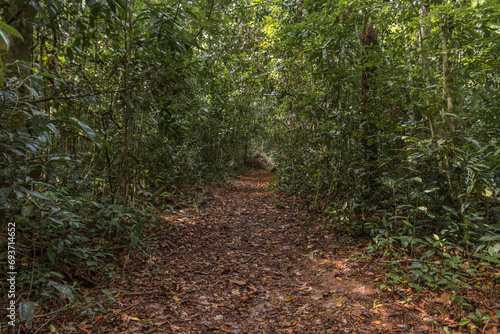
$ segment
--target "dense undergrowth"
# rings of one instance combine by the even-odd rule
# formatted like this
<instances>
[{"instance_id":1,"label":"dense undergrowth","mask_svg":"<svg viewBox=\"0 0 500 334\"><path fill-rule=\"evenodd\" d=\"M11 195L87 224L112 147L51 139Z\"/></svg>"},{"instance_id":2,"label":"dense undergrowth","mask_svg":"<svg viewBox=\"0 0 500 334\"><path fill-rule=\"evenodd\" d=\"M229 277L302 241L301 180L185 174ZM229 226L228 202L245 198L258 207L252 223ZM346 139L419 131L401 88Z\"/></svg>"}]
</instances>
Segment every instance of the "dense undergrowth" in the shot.
<instances>
[{"instance_id":1,"label":"dense undergrowth","mask_svg":"<svg viewBox=\"0 0 500 334\"><path fill-rule=\"evenodd\" d=\"M205 5L183 8L156 1L89 1L82 3L55 0L46 2L26 1L8 1L1 4L0 39L3 43L0 79L0 216L2 233L0 267L15 267L17 292L16 299L24 308L24 317L32 315L34 302L46 304L57 297L56 290L74 301L73 285L79 281L92 282L92 273L99 268L119 249L141 245L144 226L155 222L152 214L159 210L169 210L180 201L189 202L204 185L217 183L242 171L252 135L260 126L257 118L251 125L240 115L253 112L253 106L243 102L241 95L230 91L234 78L226 73L227 67L218 60L218 45L200 44L196 34L212 29L209 18L205 18ZM8 272L1 270L1 296L9 295Z\"/></svg>"},{"instance_id":2,"label":"dense undergrowth","mask_svg":"<svg viewBox=\"0 0 500 334\"><path fill-rule=\"evenodd\" d=\"M500 177L498 68L494 54L498 49L497 13L489 2L452 4L420 3L419 11L405 10L377 2L361 7L351 4L327 2L322 8L310 3L292 18L293 6L278 13L290 13L289 21L280 26L279 37L289 42L275 47L283 58L277 76L281 77L277 98L276 122L274 129L274 157L278 164L278 186L287 191L300 194L319 210L329 216L331 225L342 224L357 234L369 235L374 239L370 250L382 255L389 262L393 283L403 282L415 289L428 288L432 290L470 288L479 268L485 266L495 271L500 264ZM291 47L293 42L302 51L299 59Z\"/></svg>"}]
</instances>

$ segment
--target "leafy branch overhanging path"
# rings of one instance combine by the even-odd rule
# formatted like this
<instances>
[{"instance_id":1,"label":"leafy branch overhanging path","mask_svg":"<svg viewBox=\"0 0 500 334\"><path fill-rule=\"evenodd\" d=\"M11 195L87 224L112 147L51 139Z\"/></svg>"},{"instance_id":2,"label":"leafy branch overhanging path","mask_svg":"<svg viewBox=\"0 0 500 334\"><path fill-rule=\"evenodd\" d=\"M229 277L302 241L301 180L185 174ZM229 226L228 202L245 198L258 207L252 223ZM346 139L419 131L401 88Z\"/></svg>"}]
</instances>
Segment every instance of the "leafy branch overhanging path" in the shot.
<instances>
[{"instance_id":1,"label":"leafy branch overhanging path","mask_svg":"<svg viewBox=\"0 0 500 334\"><path fill-rule=\"evenodd\" d=\"M358 333L416 332L424 326L424 306L405 302L393 294L379 290L380 279L370 261L346 261L357 249L342 243L341 233L321 231L296 199L272 194L267 189L271 174L264 170L248 172L224 188L212 190L211 199L203 208L177 211L164 217L165 221L152 231L150 246L123 258L116 276L107 285L108 295L95 294L96 304L103 308L110 306L110 313L96 316L92 325L83 319L74 318L72 325L95 332L162 333Z\"/></svg>"}]
</instances>

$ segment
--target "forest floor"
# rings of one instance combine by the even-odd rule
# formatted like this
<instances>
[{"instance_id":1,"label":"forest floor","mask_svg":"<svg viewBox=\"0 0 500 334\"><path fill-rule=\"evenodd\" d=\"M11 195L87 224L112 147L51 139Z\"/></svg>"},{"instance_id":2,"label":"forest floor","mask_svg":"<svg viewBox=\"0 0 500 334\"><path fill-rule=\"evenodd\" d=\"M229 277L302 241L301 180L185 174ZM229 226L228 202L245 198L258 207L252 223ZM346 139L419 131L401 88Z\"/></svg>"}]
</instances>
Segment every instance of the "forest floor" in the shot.
<instances>
[{"instance_id":1,"label":"forest floor","mask_svg":"<svg viewBox=\"0 0 500 334\"><path fill-rule=\"evenodd\" d=\"M202 207L179 210L163 215L161 223L154 225L148 233L146 247L141 247L116 258L116 262L103 269L100 276L93 279L104 282L92 289L83 289L80 293L88 303L88 311L70 315L58 325L82 333L392 333L445 333L428 321L439 317L441 324L448 322L451 333L460 332L452 304L446 294L438 295L413 296L410 291L379 289L385 278L378 268L377 261L361 255L368 240L358 238L355 243L345 231L325 231L315 221L317 217L302 207L298 198L272 193L267 189L272 174L262 170L248 172L225 187L210 190L206 195L210 200ZM496 333L496 327L481 328L482 333Z\"/></svg>"}]
</instances>

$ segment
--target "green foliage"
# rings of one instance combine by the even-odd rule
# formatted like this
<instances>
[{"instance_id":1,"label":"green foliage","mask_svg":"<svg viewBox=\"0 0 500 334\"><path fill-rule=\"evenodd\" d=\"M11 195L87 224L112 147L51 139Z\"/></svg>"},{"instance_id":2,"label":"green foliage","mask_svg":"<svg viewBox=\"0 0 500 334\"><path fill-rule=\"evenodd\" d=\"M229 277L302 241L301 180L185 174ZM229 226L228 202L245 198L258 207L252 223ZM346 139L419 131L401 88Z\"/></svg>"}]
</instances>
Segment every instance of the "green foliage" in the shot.
<instances>
[{"instance_id":1,"label":"green foliage","mask_svg":"<svg viewBox=\"0 0 500 334\"><path fill-rule=\"evenodd\" d=\"M3 228L15 221L20 242L27 247L23 257L40 265L33 281L41 284L65 278L57 271L64 265L96 267L113 252L115 243L140 244L142 231L150 218L145 214L161 207L169 209L176 198L243 170L245 157L266 151L277 163L276 187L302 195L309 204L329 215L332 223L346 228L355 235L369 234L374 238L371 250L381 252L395 268L393 282L404 282L413 288L469 288L460 277L476 275L475 264L499 265L500 136L498 38L499 10L491 1L393 3L379 0L364 2L333 1L269 2L240 0L231 2L92 1L78 2L51 1L28 1L19 16L6 23L12 9L8 3L1 6L0 36L4 44L0 75L0 220ZM28 51L33 62L20 61L13 41L35 39ZM35 32L13 28L25 26L32 22Z\"/></svg>"},{"instance_id":2,"label":"green foliage","mask_svg":"<svg viewBox=\"0 0 500 334\"><path fill-rule=\"evenodd\" d=\"M254 66L234 48L233 54L226 54L227 48L244 24L215 24L208 12L226 10L225 4L185 3L171 4L155 1L88 1L82 3L53 0L43 2L29 1L10 26L0 20L0 37L8 48L1 51L3 62L0 81L0 220L4 231L9 223L16 223L18 248L23 250L19 260L37 270L21 272L20 285L35 284L35 297L42 297L48 282L65 280L65 270L95 269L112 254L117 245L140 245L142 230L153 218L145 214L154 212L156 207L170 207L171 202L206 184L217 182L242 170L245 156L262 130L264 98L255 103L250 101L253 93L244 89L252 79L251 73L235 64L238 60ZM17 61L18 51L9 46L13 37L29 40L34 37L30 64ZM33 36L14 30L14 23L21 26L28 21L35 25ZM226 38L214 43L212 36L227 28ZM0 7L3 19L8 16L12 8L6 3ZM153 198L162 203L144 204ZM244 25L251 25L249 17Z\"/></svg>"},{"instance_id":3,"label":"green foliage","mask_svg":"<svg viewBox=\"0 0 500 334\"><path fill-rule=\"evenodd\" d=\"M419 284L434 289L445 287L470 287L461 283L460 277L474 275L474 265L464 271L460 266L473 255L475 259L493 266L499 263L498 221L500 212L500 186L498 138L500 126L498 96L499 74L495 54L498 50L498 12L488 3L467 2L429 5L398 4L376 1L361 4L329 1L320 5L307 1L298 6L283 5L267 22L278 22L267 46L280 63L274 67L277 93L273 142L278 168L278 187L301 194L317 208L326 210L337 224L349 224L352 231L373 236L372 249L392 258L411 258L417 267L404 267L412 276L399 275L416 289Z\"/></svg>"}]
</instances>

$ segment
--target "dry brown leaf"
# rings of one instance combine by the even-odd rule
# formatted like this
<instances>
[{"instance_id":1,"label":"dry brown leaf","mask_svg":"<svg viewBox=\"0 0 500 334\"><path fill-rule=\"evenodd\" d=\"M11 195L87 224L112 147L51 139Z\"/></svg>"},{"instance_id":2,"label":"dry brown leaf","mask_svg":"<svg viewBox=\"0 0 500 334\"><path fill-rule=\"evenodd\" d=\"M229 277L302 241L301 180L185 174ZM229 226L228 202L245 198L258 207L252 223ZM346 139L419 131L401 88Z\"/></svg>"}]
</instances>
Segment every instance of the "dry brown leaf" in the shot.
<instances>
[{"instance_id":1,"label":"dry brown leaf","mask_svg":"<svg viewBox=\"0 0 500 334\"><path fill-rule=\"evenodd\" d=\"M492 326L491 328L487 329L488 330L484 333L489 334L497 334L498 332L498 327L496 326Z\"/></svg>"},{"instance_id":2,"label":"dry brown leaf","mask_svg":"<svg viewBox=\"0 0 500 334\"><path fill-rule=\"evenodd\" d=\"M444 305L452 304L449 296L445 293L444 293L440 296L442 297L436 298L436 300L435 301Z\"/></svg>"},{"instance_id":3,"label":"dry brown leaf","mask_svg":"<svg viewBox=\"0 0 500 334\"><path fill-rule=\"evenodd\" d=\"M246 285L247 283L245 281L234 279L230 279L229 282L230 282L237 285L242 286Z\"/></svg>"},{"instance_id":4,"label":"dry brown leaf","mask_svg":"<svg viewBox=\"0 0 500 334\"><path fill-rule=\"evenodd\" d=\"M123 323L123 326L128 327L128 325L131 319L131 317L124 313L121 314L121 319Z\"/></svg>"},{"instance_id":5,"label":"dry brown leaf","mask_svg":"<svg viewBox=\"0 0 500 334\"><path fill-rule=\"evenodd\" d=\"M298 289L298 291L306 290L307 288L308 283L306 282L302 284Z\"/></svg>"},{"instance_id":6,"label":"dry brown leaf","mask_svg":"<svg viewBox=\"0 0 500 334\"><path fill-rule=\"evenodd\" d=\"M281 325L286 328L292 327L296 325L296 321L294 320L290 321L286 321L284 323L283 321Z\"/></svg>"}]
</instances>

